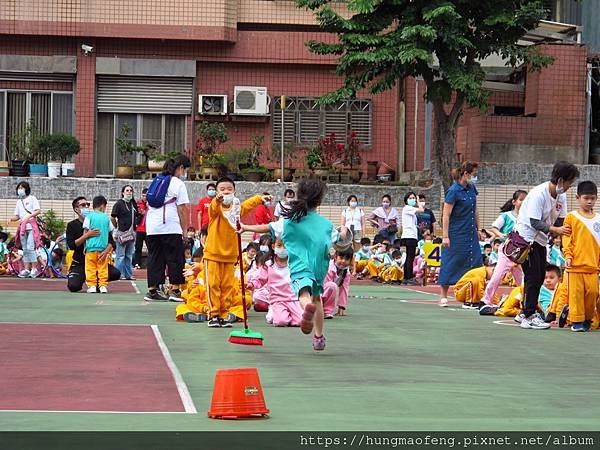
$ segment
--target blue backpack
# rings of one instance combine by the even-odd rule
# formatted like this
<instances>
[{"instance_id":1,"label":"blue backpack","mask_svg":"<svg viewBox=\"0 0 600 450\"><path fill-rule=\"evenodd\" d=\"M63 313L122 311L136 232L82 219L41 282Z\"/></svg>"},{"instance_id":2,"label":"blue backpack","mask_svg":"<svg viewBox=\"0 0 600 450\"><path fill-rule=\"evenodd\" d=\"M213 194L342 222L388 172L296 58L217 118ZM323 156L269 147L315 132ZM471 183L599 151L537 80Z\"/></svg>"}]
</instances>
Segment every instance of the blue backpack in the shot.
<instances>
[{"instance_id":1,"label":"blue backpack","mask_svg":"<svg viewBox=\"0 0 600 450\"><path fill-rule=\"evenodd\" d=\"M146 195L146 199L149 205L154 208L159 208L165 206L165 199L171 179L171 175L167 175L159 174L154 179L149 187Z\"/></svg>"}]
</instances>

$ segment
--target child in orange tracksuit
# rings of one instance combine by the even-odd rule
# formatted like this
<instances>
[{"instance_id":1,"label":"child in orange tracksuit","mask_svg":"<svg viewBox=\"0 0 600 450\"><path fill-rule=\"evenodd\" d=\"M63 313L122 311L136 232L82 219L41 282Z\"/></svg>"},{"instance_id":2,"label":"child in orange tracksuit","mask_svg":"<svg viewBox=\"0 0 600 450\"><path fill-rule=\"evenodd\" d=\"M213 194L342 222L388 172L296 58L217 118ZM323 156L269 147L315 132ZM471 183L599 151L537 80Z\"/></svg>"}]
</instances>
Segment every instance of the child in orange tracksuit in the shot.
<instances>
[{"instance_id":1,"label":"child in orange tracksuit","mask_svg":"<svg viewBox=\"0 0 600 450\"><path fill-rule=\"evenodd\" d=\"M463 302L462 309L479 309L479 304L484 295L486 283L492 276L494 268L493 266L484 266L478 268L472 269L465 274L461 278L456 284L453 289L456 300ZM494 298L494 303L498 303L498 298Z\"/></svg>"},{"instance_id":2,"label":"child in orange tracksuit","mask_svg":"<svg viewBox=\"0 0 600 450\"><path fill-rule=\"evenodd\" d=\"M579 205L579 210L568 213L563 224L571 228L571 236L563 236L563 248L565 260L569 308L569 319L572 331L580 332L589 331L596 314L596 303L598 296L598 275L600 264L600 215L596 214L593 210L597 197L597 186L591 181L582 181L577 188L577 201Z\"/></svg>"},{"instance_id":3,"label":"child in orange tracksuit","mask_svg":"<svg viewBox=\"0 0 600 450\"><path fill-rule=\"evenodd\" d=\"M208 233L204 250L204 271L207 284L207 299L210 310L210 319L207 325L212 328L223 327L231 327L232 320L229 320L229 309L237 281L234 274L235 265L238 260L238 254L236 229L240 218L256 207L271 199L270 195L257 195L241 203L235 196L235 182L227 177L221 179L216 183L217 194L210 203Z\"/></svg>"}]
</instances>

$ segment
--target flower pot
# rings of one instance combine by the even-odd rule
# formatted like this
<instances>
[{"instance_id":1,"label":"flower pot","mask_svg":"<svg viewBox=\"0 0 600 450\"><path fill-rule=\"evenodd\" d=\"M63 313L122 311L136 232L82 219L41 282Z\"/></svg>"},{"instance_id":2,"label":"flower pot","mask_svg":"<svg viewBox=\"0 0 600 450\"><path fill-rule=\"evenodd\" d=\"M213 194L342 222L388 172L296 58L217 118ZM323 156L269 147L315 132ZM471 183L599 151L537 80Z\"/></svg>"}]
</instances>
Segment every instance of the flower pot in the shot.
<instances>
[{"instance_id":1,"label":"flower pot","mask_svg":"<svg viewBox=\"0 0 600 450\"><path fill-rule=\"evenodd\" d=\"M12 176L19 177L25 177L29 176L29 164L22 160L12 160L11 162L11 166L10 173Z\"/></svg>"},{"instance_id":2,"label":"flower pot","mask_svg":"<svg viewBox=\"0 0 600 450\"><path fill-rule=\"evenodd\" d=\"M217 180L219 174L217 169L216 168L208 167L200 167L198 172L197 175L197 179L200 180Z\"/></svg>"},{"instance_id":3,"label":"flower pot","mask_svg":"<svg viewBox=\"0 0 600 450\"><path fill-rule=\"evenodd\" d=\"M148 170L153 172L157 172L162 171L165 162L163 161L158 161L153 159L149 159L151 160L148 160Z\"/></svg>"},{"instance_id":4,"label":"flower pot","mask_svg":"<svg viewBox=\"0 0 600 450\"><path fill-rule=\"evenodd\" d=\"M49 162L48 165L48 177L53 178L59 177L61 173L61 162Z\"/></svg>"},{"instance_id":5,"label":"flower pot","mask_svg":"<svg viewBox=\"0 0 600 450\"><path fill-rule=\"evenodd\" d=\"M134 174L134 166L120 165L116 167L116 176L117 178L121 178L132 179Z\"/></svg>"},{"instance_id":6,"label":"flower pot","mask_svg":"<svg viewBox=\"0 0 600 450\"><path fill-rule=\"evenodd\" d=\"M281 169L274 169L273 175L273 179L275 180L279 180L287 182L292 181L292 170L290 169L285 169L284 167L283 178L281 175Z\"/></svg>"},{"instance_id":7,"label":"flower pot","mask_svg":"<svg viewBox=\"0 0 600 450\"><path fill-rule=\"evenodd\" d=\"M32 163L29 165L30 169L30 176L33 177L44 177L48 176L48 165L44 164L34 164Z\"/></svg>"},{"instance_id":8,"label":"flower pot","mask_svg":"<svg viewBox=\"0 0 600 450\"><path fill-rule=\"evenodd\" d=\"M0 160L0 176L9 176L10 169L9 168L9 162L4 160Z\"/></svg>"},{"instance_id":9,"label":"flower pot","mask_svg":"<svg viewBox=\"0 0 600 450\"><path fill-rule=\"evenodd\" d=\"M62 176L65 177L70 177L74 176L75 170L75 163L69 162L71 163L62 163Z\"/></svg>"},{"instance_id":10,"label":"flower pot","mask_svg":"<svg viewBox=\"0 0 600 450\"><path fill-rule=\"evenodd\" d=\"M593 164L600 164L600 153L594 153L590 155L590 163Z\"/></svg>"},{"instance_id":11,"label":"flower pot","mask_svg":"<svg viewBox=\"0 0 600 450\"><path fill-rule=\"evenodd\" d=\"M347 173L352 183L358 183L360 180L361 176L361 172L357 169L347 169Z\"/></svg>"},{"instance_id":12,"label":"flower pot","mask_svg":"<svg viewBox=\"0 0 600 450\"><path fill-rule=\"evenodd\" d=\"M259 182L263 180L263 176L264 174L263 172L255 171L257 172L251 171L246 171L244 177L246 181L255 182Z\"/></svg>"}]
</instances>

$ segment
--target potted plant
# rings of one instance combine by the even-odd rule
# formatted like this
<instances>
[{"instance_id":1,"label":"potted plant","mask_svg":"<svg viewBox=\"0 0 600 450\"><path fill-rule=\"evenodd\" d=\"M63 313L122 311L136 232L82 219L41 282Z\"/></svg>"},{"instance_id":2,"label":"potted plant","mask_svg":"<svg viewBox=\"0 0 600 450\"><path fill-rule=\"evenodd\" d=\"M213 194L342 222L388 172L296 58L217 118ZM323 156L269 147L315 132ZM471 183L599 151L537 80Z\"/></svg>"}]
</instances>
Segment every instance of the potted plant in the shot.
<instances>
[{"instance_id":1,"label":"potted plant","mask_svg":"<svg viewBox=\"0 0 600 450\"><path fill-rule=\"evenodd\" d=\"M55 240L65 232L66 226L65 222L59 218L53 209L49 209L41 215L51 239Z\"/></svg>"},{"instance_id":2,"label":"potted plant","mask_svg":"<svg viewBox=\"0 0 600 450\"><path fill-rule=\"evenodd\" d=\"M292 181L293 174L294 170L291 166L294 159L301 159L301 156L304 149L296 147L291 143L286 143L284 146L284 170L282 175L281 170L281 145L273 144L269 159L275 166L273 173L273 177L275 180L279 180L287 182Z\"/></svg>"},{"instance_id":3,"label":"potted plant","mask_svg":"<svg viewBox=\"0 0 600 450\"><path fill-rule=\"evenodd\" d=\"M269 170L260 163L260 158L262 155L262 147L264 140L264 136L260 135L253 135L251 139L251 145L247 152L248 158L247 163L247 167L243 168L241 173L245 180L255 182L261 181L267 178L269 174Z\"/></svg>"},{"instance_id":4,"label":"potted plant","mask_svg":"<svg viewBox=\"0 0 600 450\"><path fill-rule=\"evenodd\" d=\"M122 125L119 135L116 139L117 148L123 160L125 160L138 152L138 147L129 139L129 135L133 129L126 123ZM117 178L133 178L134 172L134 166L127 162L123 162L117 165L115 174Z\"/></svg>"},{"instance_id":5,"label":"potted plant","mask_svg":"<svg viewBox=\"0 0 600 450\"><path fill-rule=\"evenodd\" d=\"M197 178L204 180L215 180L219 177L219 173L223 173L226 164L226 160L222 155L218 155L217 151L220 145L230 140L225 125L219 122L212 122L202 121L198 126L198 138L196 141L196 162L199 167Z\"/></svg>"},{"instance_id":6,"label":"potted plant","mask_svg":"<svg viewBox=\"0 0 600 450\"><path fill-rule=\"evenodd\" d=\"M79 153L80 149L80 144L77 138L67 133L57 133L44 136L40 139L39 146L39 151L45 154L48 160L48 175L51 177L56 177L60 175L62 165L62 172L63 176L72 176L74 173L74 163L68 162L75 155Z\"/></svg>"},{"instance_id":7,"label":"potted plant","mask_svg":"<svg viewBox=\"0 0 600 450\"><path fill-rule=\"evenodd\" d=\"M362 159L360 153L362 149L362 145L355 131L352 131L348 137L347 143L343 147L343 156L342 163L346 168L347 174L351 182L356 183L360 181L361 174L358 168L362 164Z\"/></svg>"},{"instance_id":8,"label":"potted plant","mask_svg":"<svg viewBox=\"0 0 600 450\"><path fill-rule=\"evenodd\" d=\"M35 147L39 139L39 135L35 124L30 120L22 130L12 136L7 151L11 167L10 171L12 176L23 177L28 177L30 170L30 166L29 162L32 158L32 146Z\"/></svg>"},{"instance_id":9,"label":"potted plant","mask_svg":"<svg viewBox=\"0 0 600 450\"><path fill-rule=\"evenodd\" d=\"M316 145L309 149L305 156L305 161L307 166L317 177L322 176L322 168L325 164L325 159L320 146Z\"/></svg>"}]
</instances>

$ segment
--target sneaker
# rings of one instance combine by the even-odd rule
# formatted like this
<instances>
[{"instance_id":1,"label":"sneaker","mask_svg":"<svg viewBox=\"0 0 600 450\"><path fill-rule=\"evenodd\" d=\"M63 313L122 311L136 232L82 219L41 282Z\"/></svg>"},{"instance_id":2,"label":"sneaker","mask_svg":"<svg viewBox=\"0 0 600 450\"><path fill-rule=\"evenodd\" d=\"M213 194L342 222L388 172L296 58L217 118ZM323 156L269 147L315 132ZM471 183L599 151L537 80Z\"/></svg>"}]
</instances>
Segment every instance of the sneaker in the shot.
<instances>
[{"instance_id":1,"label":"sneaker","mask_svg":"<svg viewBox=\"0 0 600 450\"><path fill-rule=\"evenodd\" d=\"M207 322L207 326L211 328L219 328L222 326L218 317L213 317Z\"/></svg>"},{"instance_id":2,"label":"sneaker","mask_svg":"<svg viewBox=\"0 0 600 450\"><path fill-rule=\"evenodd\" d=\"M38 270L35 268L33 268L30 273L29 276L29 277L34 278L36 278L39 274Z\"/></svg>"},{"instance_id":3,"label":"sneaker","mask_svg":"<svg viewBox=\"0 0 600 450\"><path fill-rule=\"evenodd\" d=\"M183 315L183 318L185 322L192 323L199 323L203 322L207 320L207 315L198 313L188 312Z\"/></svg>"},{"instance_id":4,"label":"sneaker","mask_svg":"<svg viewBox=\"0 0 600 450\"><path fill-rule=\"evenodd\" d=\"M181 292L178 290L172 290L170 294L168 300L172 302L177 302L181 303L184 302L184 301L181 296Z\"/></svg>"},{"instance_id":5,"label":"sneaker","mask_svg":"<svg viewBox=\"0 0 600 450\"><path fill-rule=\"evenodd\" d=\"M136 277L134 276L130 276L132 277L127 278L127 280L134 281L136 280Z\"/></svg>"},{"instance_id":6,"label":"sneaker","mask_svg":"<svg viewBox=\"0 0 600 450\"><path fill-rule=\"evenodd\" d=\"M227 319L219 318L219 321L220 327L227 328L232 328L232 322L229 321L229 316Z\"/></svg>"},{"instance_id":7,"label":"sneaker","mask_svg":"<svg viewBox=\"0 0 600 450\"><path fill-rule=\"evenodd\" d=\"M571 331L576 332L583 332L587 331L583 322L576 322L578 323L573 323L571 326Z\"/></svg>"},{"instance_id":8,"label":"sneaker","mask_svg":"<svg viewBox=\"0 0 600 450\"><path fill-rule=\"evenodd\" d=\"M497 307L492 305L486 305L484 304L479 310L479 314L482 315L495 315L493 314L497 311Z\"/></svg>"},{"instance_id":9,"label":"sneaker","mask_svg":"<svg viewBox=\"0 0 600 450\"><path fill-rule=\"evenodd\" d=\"M95 286L90 286L87 290L86 292L89 293L97 293L98 291L97 292L97 287Z\"/></svg>"},{"instance_id":10,"label":"sneaker","mask_svg":"<svg viewBox=\"0 0 600 450\"><path fill-rule=\"evenodd\" d=\"M552 322L556 321L557 318L555 313L550 312L548 313L547 313L545 317L545 321L548 323L552 323Z\"/></svg>"},{"instance_id":11,"label":"sneaker","mask_svg":"<svg viewBox=\"0 0 600 450\"><path fill-rule=\"evenodd\" d=\"M313 336L313 349L316 351L322 351L325 349L326 345L326 338L323 336L319 337L315 336Z\"/></svg>"},{"instance_id":12,"label":"sneaker","mask_svg":"<svg viewBox=\"0 0 600 450\"><path fill-rule=\"evenodd\" d=\"M567 304L565 305L564 305L561 311L560 315L558 319L558 326L563 329L566 324L568 318L569 310L569 305Z\"/></svg>"},{"instance_id":13,"label":"sneaker","mask_svg":"<svg viewBox=\"0 0 600 450\"><path fill-rule=\"evenodd\" d=\"M316 310L316 306L312 303L308 303L304 309L300 326L301 330L304 334L310 334L312 331L314 326L313 319Z\"/></svg>"},{"instance_id":14,"label":"sneaker","mask_svg":"<svg viewBox=\"0 0 600 450\"><path fill-rule=\"evenodd\" d=\"M324 317L324 319L332 319L334 318L333 314L325 314Z\"/></svg>"},{"instance_id":15,"label":"sneaker","mask_svg":"<svg viewBox=\"0 0 600 450\"><path fill-rule=\"evenodd\" d=\"M418 286L421 284L413 278L411 279L409 279L403 280L401 284L403 285L412 286Z\"/></svg>"},{"instance_id":16,"label":"sneaker","mask_svg":"<svg viewBox=\"0 0 600 450\"><path fill-rule=\"evenodd\" d=\"M441 298L439 301L439 306L442 307L448 307L448 299L446 298Z\"/></svg>"},{"instance_id":17,"label":"sneaker","mask_svg":"<svg viewBox=\"0 0 600 450\"><path fill-rule=\"evenodd\" d=\"M541 330L550 328L550 324L545 322L540 316L537 312L528 318L524 318L519 326L524 329L532 329Z\"/></svg>"},{"instance_id":18,"label":"sneaker","mask_svg":"<svg viewBox=\"0 0 600 450\"><path fill-rule=\"evenodd\" d=\"M137 263L133 268L137 270L141 269L141 268Z\"/></svg>"},{"instance_id":19,"label":"sneaker","mask_svg":"<svg viewBox=\"0 0 600 450\"><path fill-rule=\"evenodd\" d=\"M102 294L107 294L108 292L108 290L106 286L100 286L99 291Z\"/></svg>"},{"instance_id":20,"label":"sneaker","mask_svg":"<svg viewBox=\"0 0 600 450\"><path fill-rule=\"evenodd\" d=\"M30 275L30 271L26 269L23 269L18 275L19 278L28 278Z\"/></svg>"},{"instance_id":21,"label":"sneaker","mask_svg":"<svg viewBox=\"0 0 600 450\"><path fill-rule=\"evenodd\" d=\"M522 323L522 322L525 317L524 313L520 312L517 316L514 317L514 321L518 323Z\"/></svg>"},{"instance_id":22,"label":"sneaker","mask_svg":"<svg viewBox=\"0 0 600 450\"><path fill-rule=\"evenodd\" d=\"M144 297L144 301L145 300L149 302L165 302L169 300L169 298L159 290L149 290Z\"/></svg>"},{"instance_id":23,"label":"sneaker","mask_svg":"<svg viewBox=\"0 0 600 450\"><path fill-rule=\"evenodd\" d=\"M477 309L478 309L478 305L476 305L472 303L465 302L464 304L463 302L462 309L470 310Z\"/></svg>"}]
</instances>

